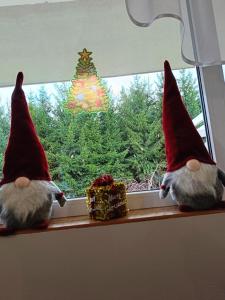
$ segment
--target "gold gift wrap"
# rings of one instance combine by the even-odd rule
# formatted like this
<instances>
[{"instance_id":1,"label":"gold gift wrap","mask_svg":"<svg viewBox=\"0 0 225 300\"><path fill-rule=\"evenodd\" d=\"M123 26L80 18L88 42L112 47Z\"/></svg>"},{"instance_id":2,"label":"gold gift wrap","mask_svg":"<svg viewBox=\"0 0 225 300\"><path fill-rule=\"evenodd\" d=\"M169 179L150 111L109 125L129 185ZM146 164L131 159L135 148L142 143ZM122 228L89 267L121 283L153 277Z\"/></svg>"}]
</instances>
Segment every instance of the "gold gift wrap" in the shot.
<instances>
[{"instance_id":1,"label":"gold gift wrap","mask_svg":"<svg viewBox=\"0 0 225 300\"><path fill-rule=\"evenodd\" d=\"M90 217L97 220L109 220L115 218L121 217L126 215L127 211L127 207L126 190L124 183L120 182L116 183L115 182L111 184L104 186L92 186L87 189L87 205Z\"/></svg>"}]
</instances>

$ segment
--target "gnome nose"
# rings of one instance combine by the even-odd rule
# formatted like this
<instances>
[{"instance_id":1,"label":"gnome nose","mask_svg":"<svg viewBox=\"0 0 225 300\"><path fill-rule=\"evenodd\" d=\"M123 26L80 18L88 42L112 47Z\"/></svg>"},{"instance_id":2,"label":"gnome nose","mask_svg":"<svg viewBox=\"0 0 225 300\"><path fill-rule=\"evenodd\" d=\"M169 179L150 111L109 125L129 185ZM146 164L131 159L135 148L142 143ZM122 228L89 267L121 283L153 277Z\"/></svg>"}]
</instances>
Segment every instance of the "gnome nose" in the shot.
<instances>
[{"instance_id":1,"label":"gnome nose","mask_svg":"<svg viewBox=\"0 0 225 300\"><path fill-rule=\"evenodd\" d=\"M195 172L199 170L200 168L200 163L199 161L195 159L193 159L189 160L186 164L186 166L190 171Z\"/></svg>"},{"instance_id":2,"label":"gnome nose","mask_svg":"<svg viewBox=\"0 0 225 300\"><path fill-rule=\"evenodd\" d=\"M26 177L18 177L15 181L15 186L19 188L23 188L27 187L30 183L30 180Z\"/></svg>"}]
</instances>

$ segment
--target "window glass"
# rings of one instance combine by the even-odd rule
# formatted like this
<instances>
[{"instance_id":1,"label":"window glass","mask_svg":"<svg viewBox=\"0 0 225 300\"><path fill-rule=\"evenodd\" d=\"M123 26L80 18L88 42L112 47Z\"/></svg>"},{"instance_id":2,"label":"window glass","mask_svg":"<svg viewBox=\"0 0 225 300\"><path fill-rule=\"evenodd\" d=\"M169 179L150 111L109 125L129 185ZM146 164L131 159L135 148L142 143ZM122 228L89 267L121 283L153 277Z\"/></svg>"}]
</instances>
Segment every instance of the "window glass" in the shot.
<instances>
[{"instance_id":1,"label":"window glass","mask_svg":"<svg viewBox=\"0 0 225 300\"><path fill-rule=\"evenodd\" d=\"M114 179L124 181L127 185L127 192L157 189L160 185L166 167L163 135L161 127L161 106L163 87L163 73L152 73L103 79L110 97L108 112L84 112L73 114L65 108L65 103L71 82L26 86L24 88L34 123L47 155L53 180L57 183L69 198L84 196L86 189L96 177L106 173L112 175ZM205 129L195 69L183 69L174 72L185 104L196 127L207 146ZM0 170L2 170L3 157L9 132L10 99L13 87L0 89Z\"/></svg>"},{"instance_id":2,"label":"window glass","mask_svg":"<svg viewBox=\"0 0 225 300\"><path fill-rule=\"evenodd\" d=\"M222 65L223 72L224 78L225 80L225 65Z\"/></svg>"}]
</instances>

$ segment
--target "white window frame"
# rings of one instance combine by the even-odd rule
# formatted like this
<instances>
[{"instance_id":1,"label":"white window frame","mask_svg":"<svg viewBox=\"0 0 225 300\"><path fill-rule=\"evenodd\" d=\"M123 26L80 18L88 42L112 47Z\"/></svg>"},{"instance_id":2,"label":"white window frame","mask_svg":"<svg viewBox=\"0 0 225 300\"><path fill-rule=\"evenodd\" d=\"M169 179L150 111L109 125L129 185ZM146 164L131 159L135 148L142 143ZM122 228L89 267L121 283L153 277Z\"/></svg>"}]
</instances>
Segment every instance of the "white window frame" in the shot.
<instances>
[{"instance_id":1,"label":"white window frame","mask_svg":"<svg viewBox=\"0 0 225 300\"><path fill-rule=\"evenodd\" d=\"M155 207L171 206L176 205L169 195L167 199L160 199L158 189L153 191L149 191L137 192L127 193L128 207L129 210L141 209ZM65 207L59 207L58 203L56 202L53 203L53 212L52 217L55 218L74 216L88 215L88 212L86 204L86 197L80 197L82 198L70 199L66 202Z\"/></svg>"},{"instance_id":2,"label":"white window frame","mask_svg":"<svg viewBox=\"0 0 225 300\"><path fill-rule=\"evenodd\" d=\"M206 120L204 120L208 123L209 135L210 139L212 148L212 154L214 159L219 167L225 171L225 85L223 73L222 65L215 65L217 66L199 67L199 84L203 95L205 108Z\"/></svg>"}]
</instances>

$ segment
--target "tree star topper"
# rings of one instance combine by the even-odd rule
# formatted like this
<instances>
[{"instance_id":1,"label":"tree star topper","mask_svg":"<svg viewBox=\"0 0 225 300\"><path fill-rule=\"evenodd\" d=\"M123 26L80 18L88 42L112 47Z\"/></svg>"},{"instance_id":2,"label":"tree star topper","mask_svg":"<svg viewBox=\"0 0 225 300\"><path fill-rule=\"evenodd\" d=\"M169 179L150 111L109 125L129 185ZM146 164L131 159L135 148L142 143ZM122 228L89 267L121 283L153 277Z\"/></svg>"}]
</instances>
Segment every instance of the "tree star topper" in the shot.
<instances>
[{"instance_id":1,"label":"tree star topper","mask_svg":"<svg viewBox=\"0 0 225 300\"><path fill-rule=\"evenodd\" d=\"M103 84L101 79L98 75L94 64L91 57L92 52L88 51L85 47L82 52L77 52L80 56L76 68L76 72L72 81L72 85L69 92L68 98L66 102L66 108L75 113L83 111L95 112L100 111L106 111L108 108L108 97L107 92Z\"/></svg>"},{"instance_id":2,"label":"tree star topper","mask_svg":"<svg viewBox=\"0 0 225 300\"><path fill-rule=\"evenodd\" d=\"M81 57L81 59L85 61L89 59L89 56L93 53L89 51L88 52L86 48L84 48L82 52L78 52L78 53Z\"/></svg>"}]
</instances>

